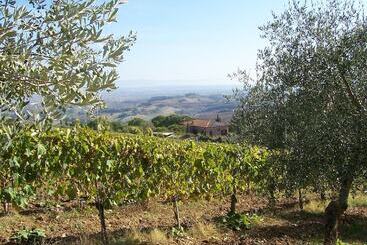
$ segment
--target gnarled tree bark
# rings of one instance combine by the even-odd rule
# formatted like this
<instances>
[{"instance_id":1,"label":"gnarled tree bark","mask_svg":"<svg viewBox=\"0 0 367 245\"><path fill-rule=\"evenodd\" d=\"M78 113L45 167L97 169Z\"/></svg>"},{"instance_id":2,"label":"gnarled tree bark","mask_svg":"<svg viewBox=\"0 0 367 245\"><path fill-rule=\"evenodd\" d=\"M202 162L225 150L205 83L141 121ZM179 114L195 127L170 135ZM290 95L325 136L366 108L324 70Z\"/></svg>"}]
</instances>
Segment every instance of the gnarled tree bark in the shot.
<instances>
[{"instance_id":1,"label":"gnarled tree bark","mask_svg":"<svg viewBox=\"0 0 367 245\"><path fill-rule=\"evenodd\" d=\"M336 244L338 237L338 228L341 217L348 208L348 199L351 187L352 187L353 179L352 177L346 177L341 181L341 185L338 199L331 201L325 211L325 232L324 245L332 245Z\"/></svg>"}]
</instances>

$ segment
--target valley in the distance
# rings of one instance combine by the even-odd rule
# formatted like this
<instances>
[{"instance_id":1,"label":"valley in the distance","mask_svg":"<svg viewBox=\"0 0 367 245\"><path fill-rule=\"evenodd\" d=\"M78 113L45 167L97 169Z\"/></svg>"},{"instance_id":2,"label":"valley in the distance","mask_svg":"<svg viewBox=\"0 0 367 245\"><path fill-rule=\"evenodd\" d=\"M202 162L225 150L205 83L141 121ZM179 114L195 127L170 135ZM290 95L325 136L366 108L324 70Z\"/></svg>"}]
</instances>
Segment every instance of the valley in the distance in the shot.
<instances>
[{"instance_id":1,"label":"valley in the distance","mask_svg":"<svg viewBox=\"0 0 367 245\"><path fill-rule=\"evenodd\" d=\"M233 86L227 85L215 86L217 85L197 86L175 86L146 86L145 87L129 86L122 87L112 92L103 94L107 107L99 112L99 116L107 116L110 120L127 121L135 117L141 118L145 120L150 120L159 115L168 115L175 114L186 115L197 118L210 119L216 118L218 114L225 121L229 121L233 114L235 103L226 99L224 95L231 95ZM70 112L70 117L85 120L86 116L84 112L75 109Z\"/></svg>"}]
</instances>

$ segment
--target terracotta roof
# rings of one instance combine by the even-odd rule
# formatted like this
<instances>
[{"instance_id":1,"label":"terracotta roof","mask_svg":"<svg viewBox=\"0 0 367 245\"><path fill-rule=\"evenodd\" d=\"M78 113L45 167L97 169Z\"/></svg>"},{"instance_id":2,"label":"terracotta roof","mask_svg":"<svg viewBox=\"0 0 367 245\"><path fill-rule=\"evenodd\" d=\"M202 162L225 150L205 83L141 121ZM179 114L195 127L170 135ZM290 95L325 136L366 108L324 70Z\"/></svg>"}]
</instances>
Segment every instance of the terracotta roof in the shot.
<instances>
[{"instance_id":1,"label":"terracotta roof","mask_svg":"<svg viewBox=\"0 0 367 245\"><path fill-rule=\"evenodd\" d=\"M215 120L211 120L197 119L192 119L194 120L184 121L182 124L186 126L192 126L204 128L215 127L226 126L228 125L222 122L219 122Z\"/></svg>"}]
</instances>

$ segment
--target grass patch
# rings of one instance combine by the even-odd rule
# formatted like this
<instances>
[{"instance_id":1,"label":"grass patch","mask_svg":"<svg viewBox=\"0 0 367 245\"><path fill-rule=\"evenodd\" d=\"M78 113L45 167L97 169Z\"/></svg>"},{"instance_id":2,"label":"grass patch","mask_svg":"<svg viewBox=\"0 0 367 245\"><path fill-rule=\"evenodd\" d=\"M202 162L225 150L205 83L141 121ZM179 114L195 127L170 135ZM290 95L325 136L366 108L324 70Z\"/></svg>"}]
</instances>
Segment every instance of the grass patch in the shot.
<instances>
[{"instance_id":1,"label":"grass patch","mask_svg":"<svg viewBox=\"0 0 367 245\"><path fill-rule=\"evenodd\" d=\"M147 233L136 230L132 231L126 235L126 236L111 243L111 244L116 245L137 245L142 244L161 245L167 245L172 244L173 241L169 239L166 233L158 229L155 229Z\"/></svg>"},{"instance_id":2,"label":"grass patch","mask_svg":"<svg viewBox=\"0 0 367 245\"><path fill-rule=\"evenodd\" d=\"M212 224L197 223L191 228L190 232L189 232L192 237L199 239L212 239L217 240L219 236L220 238L220 233L216 227L216 226Z\"/></svg>"},{"instance_id":3,"label":"grass patch","mask_svg":"<svg viewBox=\"0 0 367 245\"><path fill-rule=\"evenodd\" d=\"M305 203L304 210L311 213L323 213L329 203L329 201L321 202L323 201L315 200L311 200L311 201L306 204ZM360 194L353 197L349 198L348 203L349 201L349 207L367 207L367 195L362 195Z\"/></svg>"},{"instance_id":4,"label":"grass patch","mask_svg":"<svg viewBox=\"0 0 367 245\"><path fill-rule=\"evenodd\" d=\"M324 202L316 200L311 200L311 201L304 205L304 211L311 213L319 214L324 213L325 210L328 204L328 202Z\"/></svg>"},{"instance_id":5,"label":"grass patch","mask_svg":"<svg viewBox=\"0 0 367 245\"><path fill-rule=\"evenodd\" d=\"M367 207L367 195L358 195L349 199L349 203L350 207Z\"/></svg>"},{"instance_id":6,"label":"grass patch","mask_svg":"<svg viewBox=\"0 0 367 245\"><path fill-rule=\"evenodd\" d=\"M114 245L137 245L144 244L138 240L136 240L132 238L123 238L125 239L115 240L117 241L113 241L109 244ZM101 244L100 242L98 245ZM89 244L91 243L86 243Z\"/></svg>"},{"instance_id":7,"label":"grass patch","mask_svg":"<svg viewBox=\"0 0 367 245\"><path fill-rule=\"evenodd\" d=\"M346 224L342 224L340 233L341 237L344 241L350 242L352 244L366 244L367 238L367 224L365 220L357 218L353 218L353 223Z\"/></svg>"},{"instance_id":8,"label":"grass patch","mask_svg":"<svg viewBox=\"0 0 367 245\"><path fill-rule=\"evenodd\" d=\"M155 229L149 233L148 236L148 240L151 244L158 245L160 244L165 245L172 244L172 241L167 237L166 233L163 232L157 229Z\"/></svg>"}]
</instances>

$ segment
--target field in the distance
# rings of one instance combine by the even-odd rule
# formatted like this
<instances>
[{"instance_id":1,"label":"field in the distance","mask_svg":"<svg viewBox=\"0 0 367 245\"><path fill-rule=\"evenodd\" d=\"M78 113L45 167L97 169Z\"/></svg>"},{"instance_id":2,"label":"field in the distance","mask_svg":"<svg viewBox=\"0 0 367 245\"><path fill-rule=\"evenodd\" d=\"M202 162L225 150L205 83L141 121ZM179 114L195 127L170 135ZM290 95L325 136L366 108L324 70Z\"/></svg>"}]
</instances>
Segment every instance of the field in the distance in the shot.
<instances>
[{"instance_id":1,"label":"field in the distance","mask_svg":"<svg viewBox=\"0 0 367 245\"><path fill-rule=\"evenodd\" d=\"M107 101L108 108L100 112L103 113L102 114L118 120L126 121L134 117L139 117L146 120L149 120L158 115L168 115L173 114L188 115L194 117L211 119L216 118L217 114L220 114L223 119L227 121L231 119L235 105L233 102L229 103L221 94L213 95L201 95L193 93L188 93L190 94L171 96L158 96L147 99L122 101Z\"/></svg>"},{"instance_id":2,"label":"field in the distance","mask_svg":"<svg viewBox=\"0 0 367 245\"><path fill-rule=\"evenodd\" d=\"M249 229L233 231L221 223L221 219L227 213L230 203L225 200L213 200L207 201L203 200L186 202L180 204L181 217L185 233L180 235L173 235L172 228L175 224L172 207L169 203L165 204L157 200L142 204L131 204L108 211L106 215L107 225L112 244L248 244L321 244L323 235L323 210L326 204L315 201L311 201L305 205L304 211L299 210L297 200L291 199L283 199L278 202L275 212L267 210L266 199L249 195L244 195L239 198L239 211L243 213L257 213L259 217L258 222ZM32 206L27 210L14 212L8 216L0 216L0 241L5 243L12 233L25 228L40 228L44 230L47 236L47 244L99 244L99 223L97 211L92 205L80 210L75 203L64 202L60 207L44 208ZM351 244L365 244L367 240L367 196L359 196L350 199L351 206L344 217L342 222L340 235L342 240Z\"/></svg>"},{"instance_id":3,"label":"field in the distance","mask_svg":"<svg viewBox=\"0 0 367 245\"><path fill-rule=\"evenodd\" d=\"M193 117L207 119L215 119L218 113L224 121L229 121L231 118L236 105L234 102L229 102L224 96L232 93L230 88L222 88L220 87L215 90L211 87L205 88L196 92L190 92L189 88L185 88L181 90L172 91L164 87L156 92L146 89L141 92L133 90L124 91L121 89L105 96L106 104L107 108L100 111L100 116L106 116L112 120L127 121L135 117L138 117L148 121L157 116L162 115L169 115L174 114L187 115ZM87 120L86 112L76 108L68 111L67 117L72 118L77 118L81 120Z\"/></svg>"}]
</instances>

